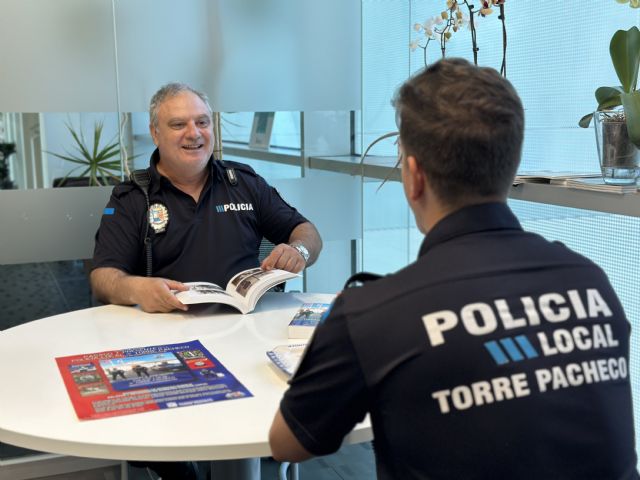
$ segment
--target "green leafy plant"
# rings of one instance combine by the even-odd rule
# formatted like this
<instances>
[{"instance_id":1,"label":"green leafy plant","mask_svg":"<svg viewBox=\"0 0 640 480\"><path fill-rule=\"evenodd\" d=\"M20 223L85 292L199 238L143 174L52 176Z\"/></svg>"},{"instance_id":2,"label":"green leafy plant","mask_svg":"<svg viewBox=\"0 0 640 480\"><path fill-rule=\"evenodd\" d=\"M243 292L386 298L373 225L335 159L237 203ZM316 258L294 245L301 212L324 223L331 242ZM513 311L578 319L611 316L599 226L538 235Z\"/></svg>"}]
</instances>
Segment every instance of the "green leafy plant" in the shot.
<instances>
[{"instance_id":1,"label":"green leafy plant","mask_svg":"<svg viewBox=\"0 0 640 480\"><path fill-rule=\"evenodd\" d=\"M640 93L637 89L637 83L640 64L640 30L635 26L626 31L618 30L613 36L610 43L610 54L613 65L621 85L613 87L599 87L595 92L596 101L598 102L597 111L607 111L622 106L629 138L636 147L640 148ZM587 129L593 117L593 113L589 113L580 119L579 126Z\"/></svg>"},{"instance_id":2,"label":"green leafy plant","mask_svg":"<svg viewBox=\"0 0 640 480\"><path fill-rule=\"evenodd\" d=\"M65 150L65 155L52 152L47 152L58 158L77 164L57 185L62 187L71 175L88 178L89 186L106 185L110 183L109 179L116 182L120 180L121 163L120 156L120 144L117 139L117 135L107 142L105 146L100 147L103 129L103 121L94 123L93 142L92 146L88 144L80 127L77 131L71 123L65 124L71 135L74 142L73 146L75 151L71 152Z\"/></svg>"}]
</instances>

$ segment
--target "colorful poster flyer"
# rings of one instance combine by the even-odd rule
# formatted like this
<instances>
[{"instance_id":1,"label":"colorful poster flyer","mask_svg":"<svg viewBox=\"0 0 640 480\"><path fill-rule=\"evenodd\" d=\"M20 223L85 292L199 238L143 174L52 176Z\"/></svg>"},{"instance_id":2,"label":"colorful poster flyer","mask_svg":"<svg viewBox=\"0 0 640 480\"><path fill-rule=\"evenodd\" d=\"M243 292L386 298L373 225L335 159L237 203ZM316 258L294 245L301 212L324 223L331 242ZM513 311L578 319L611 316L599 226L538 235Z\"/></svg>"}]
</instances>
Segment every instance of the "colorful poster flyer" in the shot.
<instances>
[{"instance_id":1,"label":"colorful poster flyer","mask_svg":"<svg viewBox=\"0 0 640 480\"><path fill-rule=\"evenodd\" d=\"M192 342L109 351L55 358L79 420L97 419L161 409L174 408L253 396L208 350L197 340Z\"/></svg>"}]
</instances>

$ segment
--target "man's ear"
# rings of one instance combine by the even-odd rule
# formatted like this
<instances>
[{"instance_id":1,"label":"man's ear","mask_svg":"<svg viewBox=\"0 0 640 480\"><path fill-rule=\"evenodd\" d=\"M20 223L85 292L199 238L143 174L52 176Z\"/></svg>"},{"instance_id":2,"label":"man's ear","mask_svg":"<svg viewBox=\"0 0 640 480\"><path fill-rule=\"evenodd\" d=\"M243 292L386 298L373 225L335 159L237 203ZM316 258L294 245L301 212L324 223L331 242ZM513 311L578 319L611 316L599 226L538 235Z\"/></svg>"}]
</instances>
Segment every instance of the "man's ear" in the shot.
<instances>
[{"instance_id":1,"label":"man's ear","mask_svg":"<svg viewBox=\"0 0 640 480\"><path fill-rule=\"evenodd\" d=\"M408 198L413 201L419 201L425 193L425 181L426 177L424 171L420 168L416 159L414 156L408 155L405 160L406 171L406 189Z\"/></svg>"},{"instance_id":2,"label":"man's ear","mask_svg":"<svg viewBox=\"0 0 640 480\"><path fill-rule=\"evenodd\" d=\"M158 146L157 137L157 133L155 128L153 124L151 122L149 125L150 136L151 134L153 141L156 146Z\"/></svg>"}]
</instances>

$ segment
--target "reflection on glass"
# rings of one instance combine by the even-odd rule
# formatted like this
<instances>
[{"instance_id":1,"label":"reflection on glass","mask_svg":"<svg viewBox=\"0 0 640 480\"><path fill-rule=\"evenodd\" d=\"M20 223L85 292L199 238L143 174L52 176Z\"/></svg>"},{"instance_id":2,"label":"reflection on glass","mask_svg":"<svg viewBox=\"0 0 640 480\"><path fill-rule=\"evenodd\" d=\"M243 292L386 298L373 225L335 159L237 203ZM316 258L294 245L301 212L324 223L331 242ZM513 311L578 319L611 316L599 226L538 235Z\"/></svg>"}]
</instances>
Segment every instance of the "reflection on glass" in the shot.
<instances>
[{"instance_id":1,"label":"reflection on glass","mask_svg":"<svg viewBox=\"0 0 640 480\"><path fill-rule=\"evenodd\" d=\"M120 126L117 114L112 112L86 113L49 113L3 112L1 114L0 143L13 144L15 152L6 159L8 181L18 189L48 188L55 186L81 186L114 184L122 178L122 153L126 162L135 157L130 132L130 115L122 114Z\"/></svg>"},{"instance_id":2,"label":"reflection on glass","mask_svg":"<svg viewBox=\"0 0 640 480\"><path fill-rule=\"evenodd\" d=\"M271 134L270 146L276 148L286 148L301 149L300 132L300 112L293 112L281 111L275 112ZM223 112L221 115L221 124L222 138L224 142L241 144L246 145L250 144L250 139L255 112Z\"/></svg>"},{"instance_id":3,"label":"reflection on glass","mask_svg":"<svg viewBox=\"0 0 640 480\"><path fill-rule=\"evenodd\" d=\"M38 113L16 112L0 112L0 189L16 188L21 189L46 188L65 186L84 186L113 184L125 177L127 171L148 167L150 157L155 148L149 130L149 120L148 111L117 114L113 112L52 112ZM275 112L270 149L286 148L300 150L300 112ZM222 114L221 132L224 143L230 147L248 145L255 112L232 112ZM299 176L299 167L296 172L285 176Z\"/></svg>"}]
</instances>

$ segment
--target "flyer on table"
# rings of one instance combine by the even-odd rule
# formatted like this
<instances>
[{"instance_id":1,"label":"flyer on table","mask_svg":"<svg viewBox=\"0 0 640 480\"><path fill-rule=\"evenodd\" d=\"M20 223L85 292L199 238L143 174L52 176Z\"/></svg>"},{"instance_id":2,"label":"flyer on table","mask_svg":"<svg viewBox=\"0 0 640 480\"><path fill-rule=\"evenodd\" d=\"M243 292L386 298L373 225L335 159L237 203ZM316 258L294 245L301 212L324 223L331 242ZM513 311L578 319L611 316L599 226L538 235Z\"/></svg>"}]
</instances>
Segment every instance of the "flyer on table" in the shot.
<instances>
[{"instance_id":1,"label":"flyer on table","mask_svg":"<svg viewBox=\"0 0 640 480\"><path fill-rule=\"evenodd\" d=\"M198 340L190 342L134 348L55 358L71 400L79 419L96 419L170 408L174 408L253 396Z\"/></svg>"}]
</instances>

